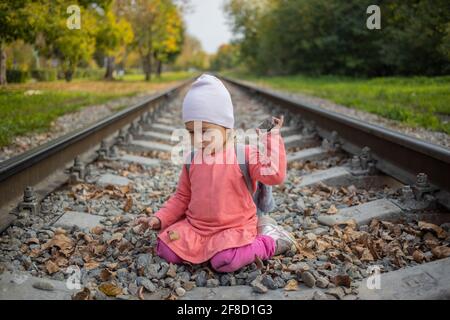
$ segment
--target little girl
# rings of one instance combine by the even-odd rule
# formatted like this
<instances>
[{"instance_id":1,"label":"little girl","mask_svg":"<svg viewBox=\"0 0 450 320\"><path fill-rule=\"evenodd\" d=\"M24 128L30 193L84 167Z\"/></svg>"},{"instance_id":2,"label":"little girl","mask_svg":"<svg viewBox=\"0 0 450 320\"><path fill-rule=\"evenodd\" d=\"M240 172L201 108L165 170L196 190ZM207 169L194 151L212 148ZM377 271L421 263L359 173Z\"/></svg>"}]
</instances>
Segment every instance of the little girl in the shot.
<instances>
[{"instance_id":1,"label":"little girl","mask_svg":"<svg viewBox=\"0 0 450 320\"><path fill-rule=\"evenodd\" d=\"M232 272L255 261L255 256L264 260L288 250L295 240L268 216L257 217L256 208L238 164L231 132L234 126L233 104L229 92L219 79L211 75L203 74L192 85L183 102L182 111L186 129L190 132L193 146L198 149L188 171L185 165L181 172L176 192L153 217L138 218L137 222L145 227L160 230L156 250L158 255L169 262L177 264L185 262L199 264L209 260L213 269L219 272ZM270 132L261 134L264 145L271 156L267 157L258 151L257 146L245 146L245 153L254 190L258 181L267 185L275 185L283 182L286 174L286 164L284 143L279 131L283 123L283 118L273 118L275 126ZM202 134L193 134L195 125L201 126ZM204 138L213 131L215 134L213 140ZM206 155L205 150L211 151ZM230 164L227 159L233 160ZM271 172L268 176L267 169Z\"/></svg>"}]
</instances>

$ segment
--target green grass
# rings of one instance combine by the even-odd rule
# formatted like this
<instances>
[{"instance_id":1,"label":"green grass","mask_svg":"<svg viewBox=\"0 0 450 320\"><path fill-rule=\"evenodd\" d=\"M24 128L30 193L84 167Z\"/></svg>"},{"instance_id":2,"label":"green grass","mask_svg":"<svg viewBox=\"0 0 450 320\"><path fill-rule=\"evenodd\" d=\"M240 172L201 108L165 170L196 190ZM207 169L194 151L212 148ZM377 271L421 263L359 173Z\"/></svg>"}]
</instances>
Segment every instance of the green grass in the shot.
<instances>
[{"instance_id":1,"label":"green grass","mask_svg":"<svg viewBox=\"0 0 450 320\"><path fill-rule=\"evenodd\" d=\"M301 75L269 77L259 77L254 75L224 72L224 75L254 82L258 84L295 93L302 93L327 99L342 105L376 114L386 118L398 121L412 127L419 126L436 131L440 131L450 134L450 124L447 120L450 116L450 76L440 77L393 77L366 79L360 79L332 76L310 77Z\"/></svg>"},{"instance_id":2,"label":"green grass","mask_svg":"<svg viewBox=\"0 0 450 320\"><path fill-rule=\"evenodd\" d=\"M75 80L69 83L62 81L44 82L21 84L11 84L0 88L0 147L9 144L15 136L22 135L33 132L44 132L50 128L52 122L60 116L70 112L74 112L86 106L103 103L114 98L134 95L141 92L155 92L163 89L177 81L192 77L193 73L181 72L172 72L163 75L160 79L155 78L150 82L140 81L144 79L142 75L131 75L123 80L109 81ZM34 95L26 95L27 90L39 90L42 94Z\"/></svg>"}]
</instances>

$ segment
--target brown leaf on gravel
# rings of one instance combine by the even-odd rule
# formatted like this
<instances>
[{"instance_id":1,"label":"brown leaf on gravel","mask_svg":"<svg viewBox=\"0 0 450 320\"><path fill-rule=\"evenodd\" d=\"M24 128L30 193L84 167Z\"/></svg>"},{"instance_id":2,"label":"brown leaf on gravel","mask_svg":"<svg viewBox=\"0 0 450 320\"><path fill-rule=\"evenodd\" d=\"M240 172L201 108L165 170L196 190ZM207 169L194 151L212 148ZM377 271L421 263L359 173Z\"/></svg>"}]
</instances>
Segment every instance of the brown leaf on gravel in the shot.
<instances>
[{"instance_id":1,"label":"brown leaf on gravel","mask_svg":"<svg viewBox=\"0 0 450 320\"><path fill-rule=\"evenodd\" d=\"M439 259L449 257L450 255L450 247L444 246L438 246L431 250L431 251L435 257Z\"/></svg>"},{"instance_id":2,"label":"brown leaf on gravel","mask_svg":"<svg viewBox=\"0 0 450 320\"><path fill-rule=\"evenodd\" d=\"M255 256L255 263L257 267L257 269L263 269L264 265L260 258L256 255Z\"/></svg>"},{"instance_id":3,"label":"brown leaf on gravel","mask_svg":"<svg viewBox=\"0 0 450 320\"><path fill-rule=\"evenodd\" d=\"M334 206L336 205L331 205L327 211L327 214L332 215L336 214L338 211L338 209Z\"/></svg>"},{"instance_id":4,"label":"brown leaf on gravel","mask_svg":"<svg viewBox=\"0 0 450 320\"><path fill-rule=\"evenodd\" d=\"M299 287L298 289L298 284L297 280L293 279L289 280L284 288L285 291L298 291Z\"/></svg>"},{"instance_id":5,"label":"brown leaf on gravel","mask_svg":"<svg viewBox=\"0 0 450 320\"><path fill-rule=\"evenodd\" d=\"M26 240L25 243L29 245L30 244L39 244L40 242L38 238L30 238Z\"/></svg>"},{"instance_id":6,"label":"brown leaf on gravel","mask_svg":"<svg viewBox=\"0 0 450 320\"><path fill-rule=\"evenodd\" d=\"M140 300L144 300L144 294L143 296L144 291L144 287L142 286L141 286L138 291L138 297Z\"/></svg>"},{"instance_id":7,"label":"brown leaf on gravel","mask_svg":"<svg viewBox=\"0 0 450 320\"><path fill-rule=\"evenodd\" d=\"M348 288L350 288L351 284L351 279L348 275L344 274L346 275L338 275L334 276L330 279L332 283L333 283L337 286L344 286Z\"/></svg>"},{"instance_id":8,"label":"brown leaf on gravel","mask_svg":"<svg viewBox=\"0 0 450 320\"><path fill-rule=\"evenodd\" d=\"M91 229L91 233L96 234L94 235L99 235L103 233L104 228L100 226L96 226Z\"/></svg>"},{"instance_id":9,"label":"brown leaf on gravel","mask_svg":"<svg viewBox=\"0 0 450 320\"><path fill-rule=\"evenodd\" d=\"M423 253L419 250L415 250L412 255L412 257L416 262L421 263L424 259L425 257Z\"/></svg>"},{"instance_id":10,"label":"brown leaf on gravel","mask_svg":"<svg viewBox=\"0 0 450 320\"><path fill-rule=\"evenodd\" d=\"M119 241L123 238L123 234L121 233L114 233L112 236L107 242L109 244L113 243L115 241Z\"/></svg>"},{"instance_id":11,"label":"brown leaf on gravel","mask_svg":"<svg viewBox=\"0 0 450 320\"><path fill-rule=\"evenodd\" d=\"M42 245L41 250L45 250L52 247L58 247L60 250L60 252L67 256L70 254L73 249L73 241L65 235L61 233L57 233L53 238Z\"/></svg>"},{"instance_id":12,"label":"brown leaf on gravel","mask_svg":"<svg viewBox=\"0 0 450 320\"><path fill-rule=\"evenodd\" d=\"M92 300L91 298L91 294L90 290L86 287L81 291L80 291L73 295L72 299L75 300Z\"/></svg>"},{"instance_id":13,"label":"brown leaf on gravel","mask_svg":"<svg viewBox=\"0 0 450 320\"><path fill-rule=\"evenodd\" d=\"M129 212L131 209L133 205L133 198L129 195L126 196L126 201L125 205L123 209L125 212Z\"/></svg>"},{"instance_id":14,"label":"brown leaf on gravel","mask_svg":"<svg viewBox=\"0 0 450 320\"><path fill-rule=\"evenodd\" d=\"M46 268L48 273L51 274L58 272L60 269L57 264L56 264L52 261L51 260L47 260L46 264L45 262L45 266Z\"/></svg>"},{"instance_id":15,"label":"brown leaf on gravel","mask_svg":"<svg viewBox=\"0 0 450 320\"><path fill-rule=\"evenodd\" d=\"M107 269L103 269L100 274L100 279L104 282L111 280L112 277L115 276L115 272L113 272Z\"/></svg>"},{"instance_id":16,"label":"brown leaf on gravel","mask_svg":"<svg viewBox=\"0 0 450 320\"><path fill-rule=\"evenodd\" d=\"M423 231L430 231L434 233L440 239L445 239L447 236L447 232L442 228L441 227L431 223L428 223L424 221L419 221L418 223L418 227Z\"/></svg>"},{"instance_id":17,"label":"brown leaf on gravel","mask_svg":"<svg viewBox=\"0 0 450 320\"><path fill-rule=\"evenodd\" d=\"M94 261L90 262L84 263L84 268L87 270L91 270L96 268L99 267L100 264L97 262Z\"/></svg>"},{"instance_id":18,"label":"brown leaf on gravel","mask_svg":"<svg viewBox=\"0 0 450 320\"><path fill-rule=\"evenodd\" d=\"M362 254L360 258L361 261L374 261L374 259L372 255L368 249L365 249Z\"/></svg>"},{"instance_id":19,"label":"brown leaf on gravel","mask_svg":"<svg viewBox=\"0 0 450 320\"><path fill-rule=\"evenodd\" d=\"M114 297L118 295L122 294L122 289L118 287L114 284L110 283L103 283L98 287L100 291L101 291L108 296L110 296Z\"/></svg>"}]
</instances>

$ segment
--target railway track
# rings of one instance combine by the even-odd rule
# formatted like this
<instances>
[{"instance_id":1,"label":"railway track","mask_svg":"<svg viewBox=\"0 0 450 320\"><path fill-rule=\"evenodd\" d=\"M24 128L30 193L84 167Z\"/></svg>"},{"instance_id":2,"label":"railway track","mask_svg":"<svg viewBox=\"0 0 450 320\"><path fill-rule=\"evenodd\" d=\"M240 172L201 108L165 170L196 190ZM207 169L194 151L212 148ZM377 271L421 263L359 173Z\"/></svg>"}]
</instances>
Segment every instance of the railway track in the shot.
<instances>
[{"instance_id":1,"label":"railway track","mask_svg":"<svg viewBox=\"0 0 450 320\"><path fill-rule=\"evenodd\" d=\"M341 299L446 299L450 297L449 179L450 155L448 150L421 142L380 128L293 101L232 79L224 79L235 104L236 128L252 129L270 115L285 114L286 123L282 133L288 154L288 173L285 183L273 189L277 207L271 215L297 238L301 250L288 252L261 264L255 263L232 274L216 274L206 264L175 266L168 264L153 253L157 234L153 231L140 232L130 223L137 215L155 213L175 189L181 165L170 162L170 152L176 143L171 137L173 130L183 128L180 105L189 81L93 125L0 164L1 226L4 231L0 237L0 299Z\"/></svg>"}]
</instances>

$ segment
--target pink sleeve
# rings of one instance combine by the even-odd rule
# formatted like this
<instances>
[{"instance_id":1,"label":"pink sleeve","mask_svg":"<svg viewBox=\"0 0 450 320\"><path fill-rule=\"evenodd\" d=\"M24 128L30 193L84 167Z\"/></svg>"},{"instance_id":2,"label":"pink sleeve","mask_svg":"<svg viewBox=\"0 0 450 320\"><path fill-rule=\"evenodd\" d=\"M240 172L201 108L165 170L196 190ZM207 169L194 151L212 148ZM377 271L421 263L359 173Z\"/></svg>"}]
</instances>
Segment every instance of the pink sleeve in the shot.
<instances>
[{"instance_id":1,"label":"pink sleeve","mask_svg":"<svg viewBox=\"0 0 450 320\"><path fill-rule=\"evenodd\" d=\"M286 176L286 158L284 142L278 130L273 130L267 133L263 133L260 138L265 148L266 152L260 152L256 146L251 146L247 148L248 152L249 174L253 182L255 189L257 180L267 185L274 185L281 184L284 180Z\"/></svg>"},{"instance_id":2,"label":"pink sleeve","mask_svg":"<svg viewBox=\"0 0 450 320\"><path fill-rule=\"evenodd\" d=\"M155 216L160 219L161 223L161 230L163 230L172 224L176 222L184 216L189 204L191 197L190 179L187 172L187 168L183 165L180 176L176 192L165 203L162 208L155 213Z\"/></svg>"}]
</instances>

